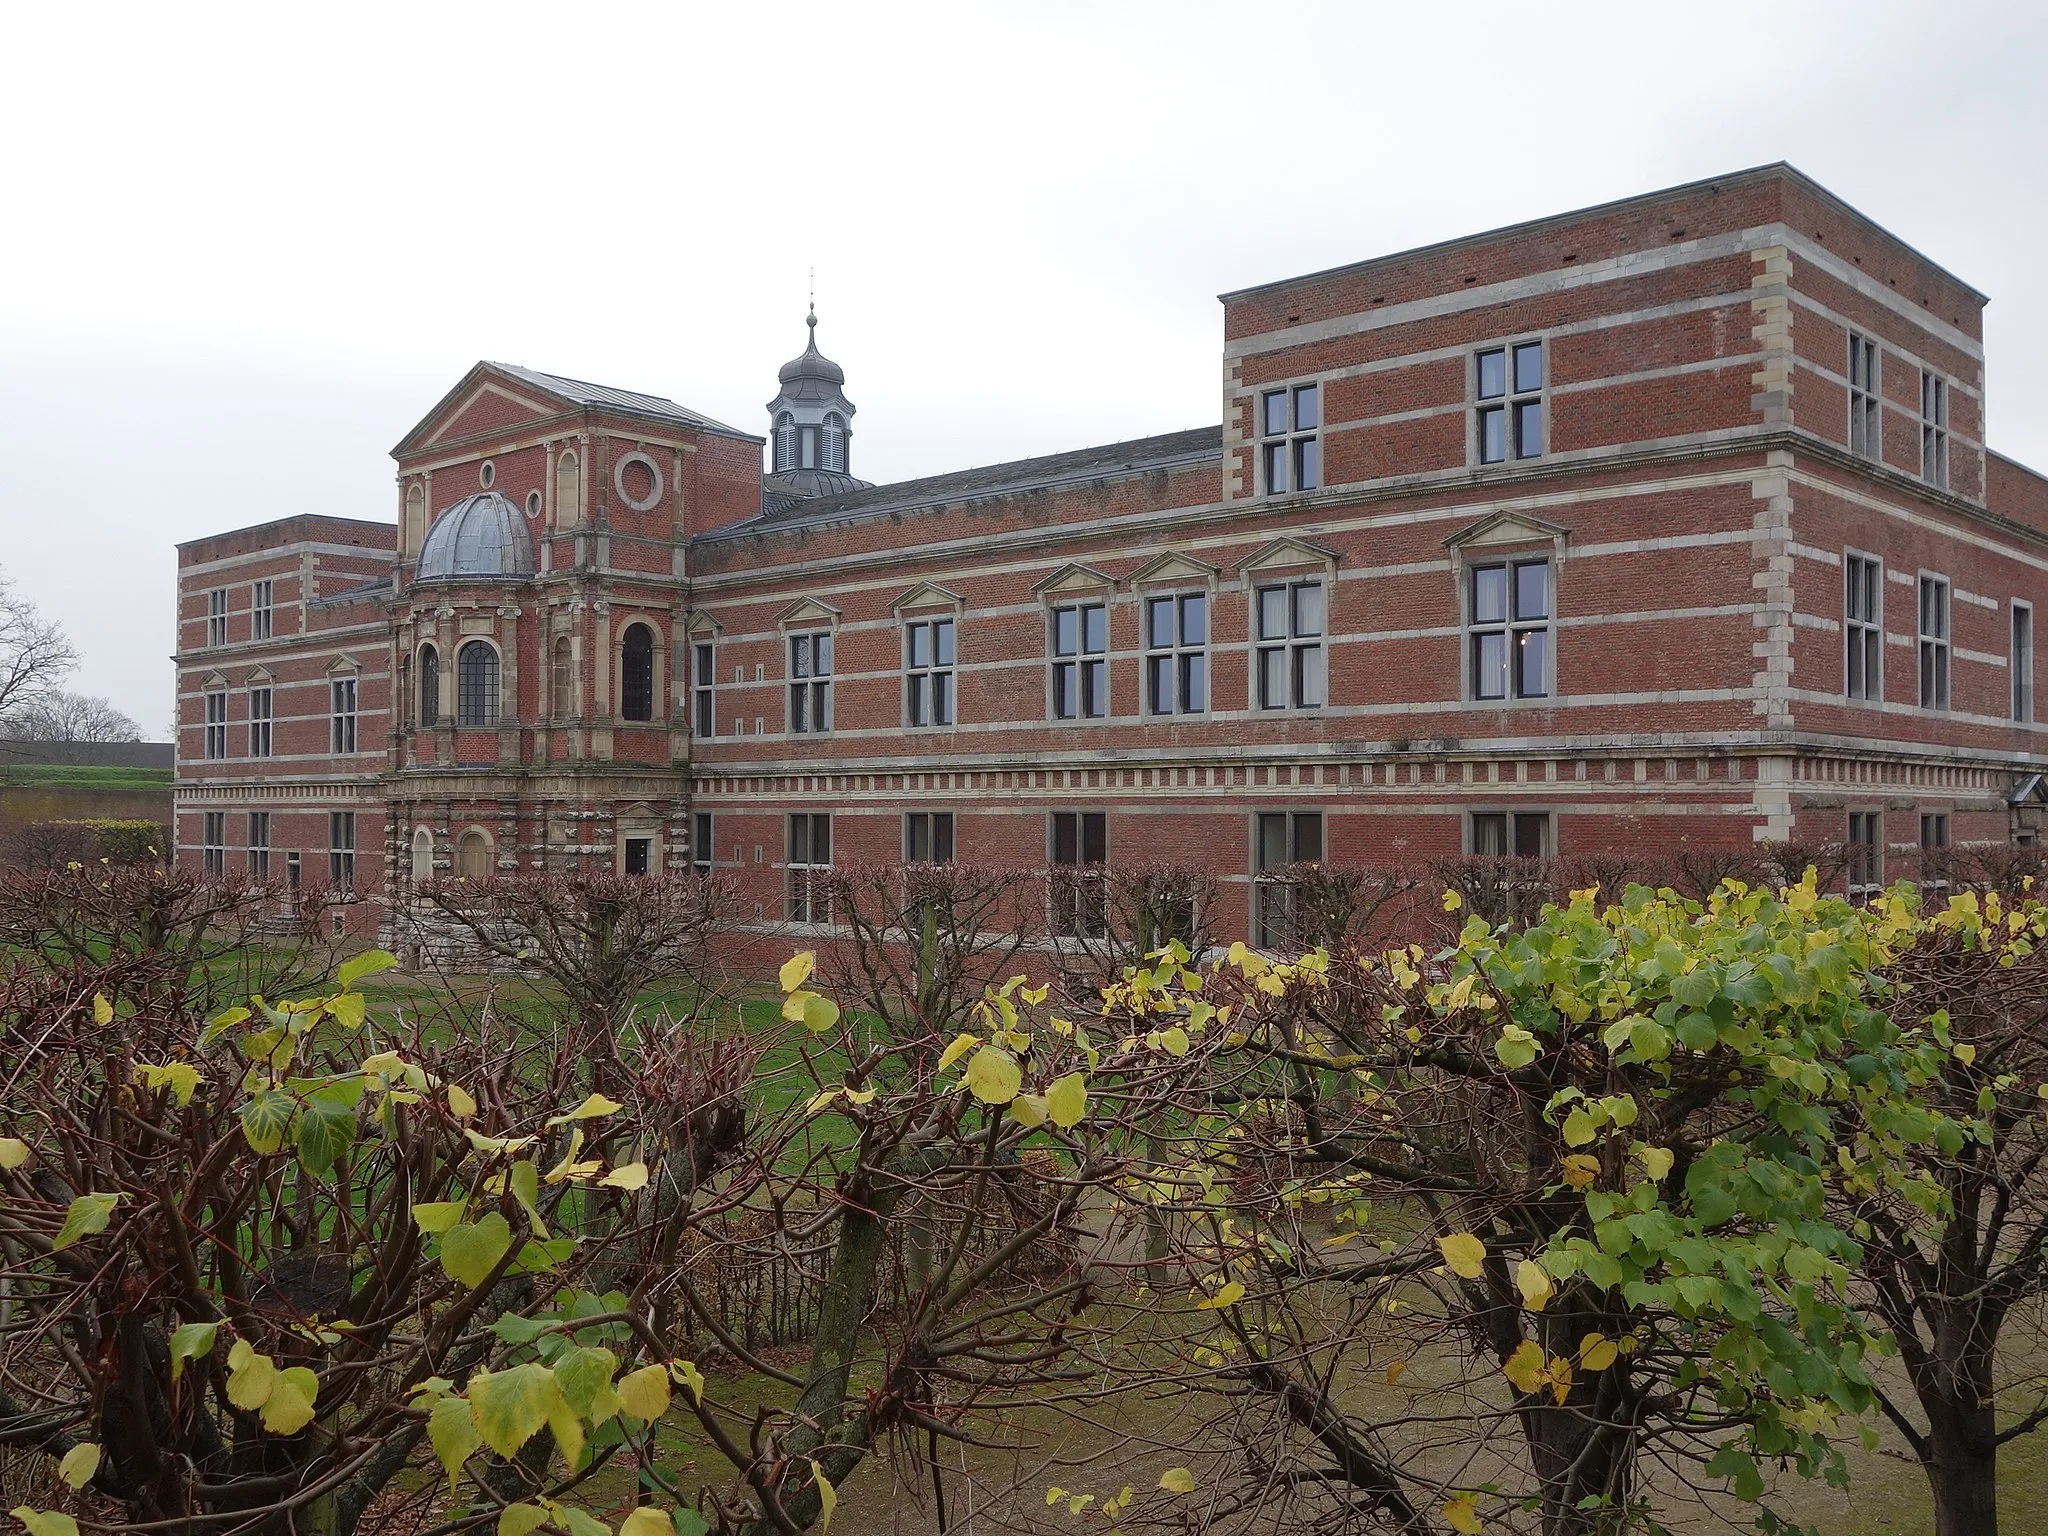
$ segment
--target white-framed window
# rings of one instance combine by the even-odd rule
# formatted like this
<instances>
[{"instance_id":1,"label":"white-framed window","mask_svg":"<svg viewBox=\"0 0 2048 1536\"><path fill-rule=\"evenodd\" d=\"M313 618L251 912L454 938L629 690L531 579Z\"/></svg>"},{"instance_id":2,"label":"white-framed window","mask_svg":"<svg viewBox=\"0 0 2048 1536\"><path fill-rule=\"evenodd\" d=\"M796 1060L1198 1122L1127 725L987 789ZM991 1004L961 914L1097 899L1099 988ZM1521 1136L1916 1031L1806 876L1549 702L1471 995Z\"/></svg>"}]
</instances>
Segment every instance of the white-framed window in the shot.
<instances>
[{"instance_id":1,"label":"white-framed window","mask_svg":"<svg viewBox=\"0 0 2048 1536\"><path fill-rule=\"evenodd\" d=\"M914 621L905 626L905 719L909 726L947 726L955 722L955 620L950 617Z\"/></svg>"},{"instance_id":2,"label":"white-framed window","mask_svg":"<svg viewBox=\"0 0 2048 1536\"><path fill-rule=\"evenodd\" d=\"M715 863L715 848L713 814L708 812L695 812L693 816L692 826L691 859L693 873L706 877L711 873Z\"/></svg>"},{"instance_id":3,"label":"white-framed window","mask_svg":"<svg viewBox=\"0 0 2048 1536\"><path fill-rule=\"evenodd\" d=\"M357 680L353 675L331 679L331 751L337 754L353 754L357 749Z\"/></svg>"},{"instance_id":4,"label":"white-framed window","mask_svg":"<svg viewBox=\"0 0 2048 1536\"><path fill-rule=\"evenodd\" d=\"M1208 595L1205 591L1145 596L1142 604L1145 635L1146 709L1153 715L1205 712L1208 708Z\"/></svg>"},{"instance_id":5,"label":"white-framed window","mask_svg":"<svg viewBox=\"0 0 2048 1536\"><path fill-rule=\"evenodd\" d=\"M1256 652L1255 684L1258 707L1263 710L1318 708L1327 703L1326 630L1325 588L1320 578L1261 585L1254 591Z\"/></svg>"},{"instance_id":6,"label":"white-framed window","mask_svg":"<svg viewBox=\"0 0 2048 1536\"><path fill-rule=\"evenodd\" d=\"M208 759L225 759L227 742L228 696L225 690L213 690L204 693L204 756Z\"/></svg>"},{"instance_id":7,"label":"white-framed window","mask_svg":"<svg viewBox=\"0 0 2048 1536\"><path fill-rule=\"evenodd\" d=\"M1847 846L1848 855L1847 892L1852 899L1867 897L1882 890L1884 879L1884 850L1881 812L1853 812L1848 813Z\"/></svg>"},{"instance_id":8,"label":"white-framed window","mask_svg":"<svg viewBox=\"0 0 2048 1536\"><path fill-rule=\"evenodd\" d=\"M1921 396L1922 478L1931 485L1945 489L1949 482L1949 406L1947 381L1931 371L1921 370Z\"/></svg>"},{"instance_id":9,"label":"white-framed window","mask_svg":"<svg viewBox=\"0 0 2048 1536\"><path fill-rule=\"evenodd\" d=\"M1324 857L1323 814L1318 811L1257 812L1254 821L1255 944L1262 949L1286 947L1294 942L1296 889L1283 872L1292 864L1321 862Z\"/></svg>"},{"instance_id":10,"label":"white-framed window","mask_svg":"<svg viewBox=\"0 0 2048 1536\"><path fill-rule=\"evenodd\" d=\"M1314 382L1263 391L1259 400L1260 472L1265 494L1273 495L1314 490L1321 486L1319 429L1320 417L1320 389Z\"/></svg>"},{"instance_id":11,"label":"white-framed window","mask_svg":"<svg viewBox=\"0 0 2048 1536\"><path fill-rule=\"evenodd\" d=\"M206 642L208 646L224 646L228 640L228 593L226 589L215 589L207 593L207 621Z\"/></svg>"},{"instance_id":12,"label":"white-framed window","mask_svg":"<svg viewBox=\"0 0 2048 1536\"><path fill-rule=\"evenodd\" d=\"M202 819L202 859L203 871L206 876L217 878L225 874L226 848L226 812L204 812Z\"/></svg>"},{"instance_id":13,"label":"white-framed window","mask_svg":"<svg viewBox=\"0 0 2048 1536\"><path fill-rule=\"evenodd\" d=\"M1540 457L1545 447L1546 376L1544 343L1538 338L1480 350L1474 356L1475 446L1478 463L1487 464Z\"/></svg>"},{"instance_id":14,"label":"white-framed window","mask_svg":"<svg viewBox=\"0 0 2048 1536\"><path fill-rule=\"evenodd\" d=\"M270 845L270 812L251 812L247 816L247 871L253 877L260 879L267 878L269 871Z\"/></svg>"},{"instance_id":15,"label":"white-framed window","mask_svg":"<svg viewBox=\"0 0 2048 1536\"><path fill-rule=\"evenodd\" d=\"M832 728L833 635L829 630L788 636L789 672L788 730L797 733L827 732Z\"/></svg>"},{"instance_id":16,"label":"white-framed window","mask_svg":"<svg viewBox=\"0 0 2048 1536\"><path fill-rule=\"evenodd\" d=\"M356 837L356 812L330 812L329 867L329 884L337 888L352 889L355 881Z\"/></svg>"},{"instance_id":17,"label":"white-framed window","mask_svg":"<svg viewBox=\"0 0 2048 1536\"><path fill-rule=\"evenodd\" d=\"M2012 719L2021 722L2031 722L2033 714L2034 677L2033 612L2031 604L2016 599L2012 605L2010 654Z\"/></svg>"},{"instance_id":18,"label":"white-framed window","mask_svg":"<svg viewBox=\"0 0 2048 1536\"><path fill-rule=\"evenodd\" d=\"M1849 413L1848 438L1851 452L1875 460L1881 460L1881 432L1880 349L1874 338L1851 330L1848 339Z\"/></svg>"},{"instance_id":19,"label":"white-framed window","mask_svg":"<svg viewBox=\"0 0 2048 1536\"><path fill-rule=\"evenodd\" d=\"M478 729L494 727L498 724L500 698L498 654L492 645L480 638L463 643L457 655L457 725Z\"/></svg>"},{"instance_id":20,"label":"white-framed window","mask_svg":"<svg viewBox=\"0 0 2048 1536\"><path fill-rule=\"evenodd\" d=\"M1100 718L1109 714L1109 691L1107 667L1107 604L1098 601L1057 606L1051 610L1052 647L1051 678L1053 715L1059 719Z\"/></svg>"},{"instance_id":21,"label":"white-framed window","mask_svg":"<svg viewBox=\"0 0 2048 1536\"><path fill-rule=\"evenodd\" d=\"M1554 853L1552 818L1549 812L1507 811L1476 811L1470 814L1469 824L1471 853L1476 857L1548 858Z\"/></svg>"},{"instance_id":22,"label":"white-framed window","mask_svg":"<svg viewBox=\"0 0 2048 1536\"><path fill-rule=\"evenodd\" d=\"M1468 642L1471 696L1479 701L1549 697L1551 690L1551 633L1552 617L1551 564L1547 557L1476 564L1468 569Z\"/></svg>"},{"instance_id":23,"label":"white-framed window","mask_svg":"<svg viewBox=\"0 0 2048 1536\"><path fill-rule=\"evenodd\" d=\"M692 731L699 738L708 740L715 736L716 719L715 708L715 645L709 641L697 641L693 645L692 698Z\"/></svg>"},{"instance_id":24,"label":"white-framed window","mask_svg":"<svg viewBox=\"0 0 2048 1536\"><path fill-rule=\"evenodd\" d=\"M271 638L273 633L273 619L272 580L266 579L251 583L251 631L252 639L262 640Z\"/></svg>"},{"instance_id":25,"label":"white-framed window","mask_svg":"<svg viewBox=\"0 0 2048 1536\"><path fill-rule=\"evenodd\" d=\"M269 686L251 686L248 692L248 755L253 758L267 758L273 755L273 689Z\"/></svg>"},{"instance_id":26,"label":"white-framed window","mask_svg":"<svg viewBox=\"0 0 2048 1536\"><path fill-rule=\"evenodd\" d=\"M1950 707L1951 595L1949 581L1944 576L1924 574L1919 579L1918 623L1919 679L1918 701L1921 708L1944 710Z\"/></svg>"},{"instance_id":27,"label":"white-framed window","mask_svg":"<svg viewBox=\"0 0 2048 1536\"><path fill-rule=\"evenodd\" d=\"M951 863L954 859L954 831L955 815L951 812L909 812L904 815L903 840L903 856L906 863Z\"/></svg>"},{"instance_id":28,"label":"white-framed window","mask_svg":"<svg viewBox=\"0 0 2048 1536\"><path fill-rule=\"evenodd\" d=\"M1048 862L1053 869L1049 895L1049 918L1054 932L1063 937L1100 936L1108 931L1105 871L1107 863L1107 813L1102 811L1061 811L1048 814Z\"/></svg>"},{"instance_id":29,"label":"white-framed window","mask_svg":"<svg viewBox=\"0 0 2048 1536\"><path fill-rule=\"evenodd\" d=\"M829 877L831 862L831 816L824 813L794 813L788 819L787 871L788 875L788 918L790 922L823 924L831 921Z\"/></svg>"},{"instance_id":30,"label":"white-framed window","mask_svg":"<svg viewBox=\"0 0 2048 1536\"><path fill-rule=\"evenodd\" d=\"M1883 597L1884 579L1882 563L1874 557L1848 552L1844 553L1844 581L1845 695L1853 700L1880 701L1883 696Z\"/></svg>"}]
</instances>

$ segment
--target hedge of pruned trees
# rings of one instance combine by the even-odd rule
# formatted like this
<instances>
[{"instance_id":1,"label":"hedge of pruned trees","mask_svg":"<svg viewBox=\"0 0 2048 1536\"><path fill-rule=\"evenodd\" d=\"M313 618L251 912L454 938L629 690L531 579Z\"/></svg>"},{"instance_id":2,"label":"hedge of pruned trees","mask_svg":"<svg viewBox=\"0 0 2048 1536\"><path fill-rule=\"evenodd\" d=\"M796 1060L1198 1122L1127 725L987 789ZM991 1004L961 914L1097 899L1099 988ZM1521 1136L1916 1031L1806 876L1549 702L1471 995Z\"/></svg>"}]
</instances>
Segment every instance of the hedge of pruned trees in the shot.
<instances>
[{"instance_id":1,"label":"hedge of pruned trees","mask_svg":"<svg viewBox=\"0 0 2048 1536\"><path fill-rule=\"evenodd\" d=\"M2048 1417L2036 1361L2048 1212L2048 915L2014 856L1954 862L1854 904L1824 892L1829 850L1768 849L1746 859L1684 852L1659 871L1466 860L1407 872L1306 866L1284 871L1271 897L1293 943L1269 953L1212 930L1214 888L1174 868L1020 874L949 865L837 872L832 924L758 979L737 962L764 942L716 879L527 876L422 885L409 916L525 981L475 988L402 977L387 953L333 954L324 900L150 867L76 867L0 878L0 1477L28 1531L613 1536L824 1531L849 1493L929 1529L1615 1533L1664 1529L1700 1503L1776 1530L1802 1476L1841 1482L1884 1421L1923 1464L1943 1536L1994 1532L1998 1450ZM764 1275L802 1299L764 1339L732 1304Z\"/></svg>"}]
</instances>

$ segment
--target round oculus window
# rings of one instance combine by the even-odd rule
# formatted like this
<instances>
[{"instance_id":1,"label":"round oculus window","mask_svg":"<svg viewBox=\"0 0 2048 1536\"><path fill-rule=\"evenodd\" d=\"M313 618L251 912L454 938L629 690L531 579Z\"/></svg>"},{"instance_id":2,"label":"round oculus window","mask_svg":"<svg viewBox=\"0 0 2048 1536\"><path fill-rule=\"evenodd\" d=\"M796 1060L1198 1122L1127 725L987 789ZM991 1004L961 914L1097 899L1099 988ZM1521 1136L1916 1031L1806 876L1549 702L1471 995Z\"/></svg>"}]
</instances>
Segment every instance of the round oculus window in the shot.
<instances>
[{"instance_id":1,"label":"round oculus window","mask_svg":"<svg viewBox=\"0 0 2048 1536\"><path fill-rule=\"evenodd\" d=\"M525 504L528 517L538 518L542 512L542 495L537 489L528 493Z\"/></svg>"},{"instance_id":2,"label":"round oculus window","mask_svg":"<svg viewBox=\"0 0 2048 1536\"><path fill-rule=\"evenodd\" d=\"M494 485L495 477L495 466L492 460L483 460L479 468L479 478L481 486L485 489L489 489Z\"/></svg>"},{"instance_id":3,"label":"round oculus window","mask_svg":"<svg viewBox=\"0 0 2048 1536\"><path fill-rule=\"evenodd\" d=\"M620 498L634 511L647 511L657 504L662 495L663 479L658 465L647 454L636 451L625 455L616 463L614 474L614 484Z\"/></svg>"}]
</instances>

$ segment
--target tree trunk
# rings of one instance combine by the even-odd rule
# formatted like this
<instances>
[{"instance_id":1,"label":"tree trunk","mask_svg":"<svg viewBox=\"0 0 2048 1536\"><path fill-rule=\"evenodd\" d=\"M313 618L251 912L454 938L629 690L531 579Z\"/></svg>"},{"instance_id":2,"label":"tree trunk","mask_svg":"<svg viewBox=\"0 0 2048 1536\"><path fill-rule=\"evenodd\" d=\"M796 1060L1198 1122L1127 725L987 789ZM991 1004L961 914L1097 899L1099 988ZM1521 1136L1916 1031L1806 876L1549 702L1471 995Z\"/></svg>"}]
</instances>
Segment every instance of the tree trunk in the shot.
<instances>
[{"instance_id":1,"label":"tree trunk","mask_svg":"<svg viewBox=\"0 0 2048 1536\"><path fill-rule=\"evenodd\" d=\"M1997 1536L1997 1450L1995 1422L1989 1404L1982 1407L1945 1405L1930 1412L1929 1455L1926 1468L1934 1500L1936 1536Z\"/></svg>"}]
</instances>

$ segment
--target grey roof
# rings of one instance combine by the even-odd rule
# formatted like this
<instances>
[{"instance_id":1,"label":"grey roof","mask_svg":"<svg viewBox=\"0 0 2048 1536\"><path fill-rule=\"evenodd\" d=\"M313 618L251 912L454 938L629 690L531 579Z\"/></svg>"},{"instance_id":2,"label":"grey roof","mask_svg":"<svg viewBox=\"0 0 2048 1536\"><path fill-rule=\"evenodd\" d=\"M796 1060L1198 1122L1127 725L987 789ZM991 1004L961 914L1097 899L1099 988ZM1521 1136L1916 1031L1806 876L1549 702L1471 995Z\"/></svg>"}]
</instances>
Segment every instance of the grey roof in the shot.
<instances>
[{"instance_id":1,"label":"grey roof","mask_svg":"<svg viewBox=\"0 0 2048 1536\"><path fill-rule=\"evenodd\" d=\"M525 380L577 404L595 407L607 407L680 424L747 437L755 436L715 420L664 397L629 391L546 373L520 366L493 362L490 366Z\"/></svg>"},{"instance_id":2,"label":"grey roof","mask_svg":"<svg viewBox=\"0 0 2048 1536\"><path fill-rule=\"evenodd\" d=\"M422 544L414 579L425 580L524 578L536 573L535 546L523 512L502 493L486 490L457 502L437 518Z\"/></svg>"},{"instance_id":3,"label":"grey roof","mask_svg":"<svg viewBox=\"0 0 2048 1536\"><path fill-rule=\"evenodd\" d=\"M799 503L818 498L841 495L872 488L872 483L843 472L813 468L800 468L763 475L763 507L766 512L779 513L792 509Z\"/></svg>"},{"instance_id":4,"label":"grey roof","mask_svg":"<svg viewBox=\"0 0 2048 1536\"><path fill-rule=\"evenodd\" d=\"M780 526L852 515L893 511L1051 488L1058 485L1218 458L1221 453L1221 427L1211 426L1166 434L829 495L810 497L792 504L774 505L765 483L763 516L718 532L757 531L764 522Z\"/></svg>"}]
</instances>

